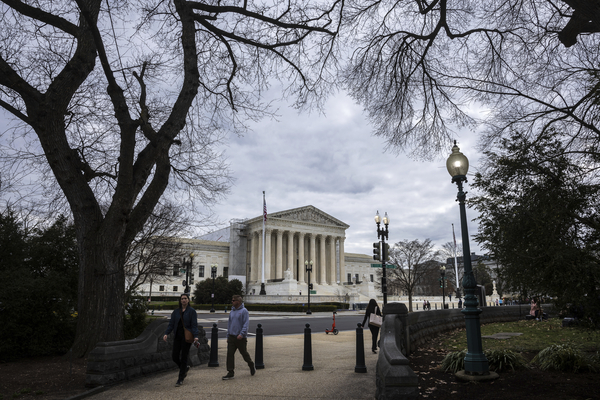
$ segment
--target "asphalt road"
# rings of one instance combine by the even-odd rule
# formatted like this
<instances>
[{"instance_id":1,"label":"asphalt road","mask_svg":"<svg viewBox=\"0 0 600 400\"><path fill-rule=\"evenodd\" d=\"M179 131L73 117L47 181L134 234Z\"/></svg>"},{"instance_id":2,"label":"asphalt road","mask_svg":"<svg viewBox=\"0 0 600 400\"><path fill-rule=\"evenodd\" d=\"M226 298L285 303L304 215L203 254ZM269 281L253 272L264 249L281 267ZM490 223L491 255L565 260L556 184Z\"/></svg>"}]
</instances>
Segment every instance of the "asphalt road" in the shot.
<instances>
[{"instance_id":1,"label":"asphalt road","mask_svg":"<svg viewBox=\"0 0 600 400\"><path fill-rule=\"evenodd\" d=\"M310 324L311 334L321 333L325 335L325 329L331 330L333 322L332 316L318 315L281 316L273 315L266 316L260 315L254 315L250 314L249 335L252 336L256 334L257 325L261 323L264 336L275 335L281 335L304 334L305 324ZM211 340L213 324L216 322L219 334L218 338L225 338L228 318L228 314L223 313L210 315L204 314L200 314L197 323L205 328L207 339ZM342 316L336 315L336 328L340 331L356 330L357 324L362 323L363 315L348 315Z\"/></svg>"}]
</instances>

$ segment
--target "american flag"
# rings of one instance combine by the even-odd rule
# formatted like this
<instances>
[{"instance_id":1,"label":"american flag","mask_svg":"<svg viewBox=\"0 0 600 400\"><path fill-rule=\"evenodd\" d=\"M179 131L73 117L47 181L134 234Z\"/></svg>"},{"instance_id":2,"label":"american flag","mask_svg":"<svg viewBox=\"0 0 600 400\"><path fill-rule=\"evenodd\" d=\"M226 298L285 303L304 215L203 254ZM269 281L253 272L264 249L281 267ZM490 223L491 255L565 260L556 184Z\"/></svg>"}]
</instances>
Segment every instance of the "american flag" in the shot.
<instances>
[{"instance_id":1,"label":"american flag","mask_svg":"<svg viewBox=\"0 0 600 400\"><path fill-rule=\"evenodd\" d=\"M263 190L263 213L264 221L266 224L267 220L267 210L265 197L265 193Z\"/></svg>"}]
</instances>

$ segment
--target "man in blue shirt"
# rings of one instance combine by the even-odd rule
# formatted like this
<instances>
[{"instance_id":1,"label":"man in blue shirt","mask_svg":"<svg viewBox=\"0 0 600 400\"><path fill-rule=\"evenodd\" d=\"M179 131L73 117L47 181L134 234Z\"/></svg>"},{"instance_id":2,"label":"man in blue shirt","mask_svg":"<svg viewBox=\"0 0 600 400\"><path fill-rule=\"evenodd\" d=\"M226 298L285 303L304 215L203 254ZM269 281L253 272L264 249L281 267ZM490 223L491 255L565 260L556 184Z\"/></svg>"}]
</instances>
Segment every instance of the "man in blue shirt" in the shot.
<instances>
[{"instance_id":1,"label":"man in blue shirt","mask_svg":"<svg viewBox=\"0 0 600 400\"><path fill-rule=\"evenodd\" d=\"M255 375L255 365L250 356L247 350L247 337L249 322L249 314L243 303L241 295L234 295L232 298L232 309L229 315L227 334L227 359L226 364L228 372L222 379L227 380L234 378L235 359L233 358L237 349L249 366L251 375Z\"/></svg>"}]
</instances>

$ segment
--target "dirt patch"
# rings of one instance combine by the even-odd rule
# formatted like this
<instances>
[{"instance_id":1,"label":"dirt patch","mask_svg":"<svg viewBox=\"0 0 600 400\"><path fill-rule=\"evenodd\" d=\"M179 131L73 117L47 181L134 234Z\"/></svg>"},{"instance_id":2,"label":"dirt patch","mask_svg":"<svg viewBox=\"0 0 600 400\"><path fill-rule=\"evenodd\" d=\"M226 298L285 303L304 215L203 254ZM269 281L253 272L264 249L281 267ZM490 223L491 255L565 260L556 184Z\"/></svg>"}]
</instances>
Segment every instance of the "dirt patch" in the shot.
<instances>
[{"instance_id":1,"label":"dirt patch","mask_svg":"<svg viewBox=\"0 0 600 400\"><path fill-rule=\"evenodd\" d=\"M589 373L577 373L545 372L535 368L510 372L502 372L497 380L484 383L464 382L458 381L452 373L442 372L438 367L446 352L435 348L427 347L418 350L410 356L410 365L419 377L419 384L420 398L446 400L544 400L575 400L600 399L600 394L598 390L599 374ZM524 358L529 361L534 357L536 353L523 353Z\"/></svg>"},{"instance_id":2,"label":"dirt patch","mask_svg":"<svg viewBox=\"0 0 600 400\"><path fill-rule=\"evenodd\" d=\"M33 358L7 363L0 363L0 400L19 399L32 399L45 400L64 399L87 391L85 383L86 359L74 358L71 364L67 356L58 356L56 357L45 357Z\"/></svg>"}]
</instances>

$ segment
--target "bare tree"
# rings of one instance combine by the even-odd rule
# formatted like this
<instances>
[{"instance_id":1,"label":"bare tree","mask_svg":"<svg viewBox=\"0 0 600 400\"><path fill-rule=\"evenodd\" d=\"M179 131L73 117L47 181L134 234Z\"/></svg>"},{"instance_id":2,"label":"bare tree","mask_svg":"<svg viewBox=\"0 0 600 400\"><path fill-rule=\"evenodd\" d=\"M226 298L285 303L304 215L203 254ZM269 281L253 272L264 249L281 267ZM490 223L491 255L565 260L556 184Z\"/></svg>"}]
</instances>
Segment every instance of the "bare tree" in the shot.
<instances>
[{"instance_id":1,"label":"bare tree","mask_svg":"<svg viewBox=\"0 0 600 400\"><path fill-rule=\"evenodd\" d=\"M136 236L127 250L125 265L125 278L126 282L125 293L125 303L129 302L130 297L137 292L138 288L148 282L152 282L157 277L164 276L172 266L174 261L183 258L186 253L179 238L187 233L188 221L184 207L171 204L159 204L146 222L142 229Z\"/></svg>"},{"instance_id":2,"label":"bare tree","mask_svg":"<svg viewBox=\"0 0 600 400\"><path fill-rule=\"evenodd\" d=\"M355 50L343 76L350 94L364 106L376 128L375 133L389 140L389 145L398 150L406 150L411 156L430 158L440 151L447 152L449 140L458 127L486 123L487 129L482 146L490 145L500 136L514 131L532 135L552 129L568 132L569 151L575 152L581 157L590 156L589 149L598 149L600 142L598 99L600 84L600 5L600 1L558 0L467 1L425 0L390 1L382 0L347 0L344 18L345 33Z\"/></svg>"},{"instance_id":3,"label":"bare tree","mask_svg":"<svg viewBox=\"0 0 600 400\"><path fill-rule=\"evenodd\" d=\"M51 192L58 186L63 197L47 196L52 199L65 199L73 215L78 243L80 266L77 333L73 353L83 357L99 342L123 339L124 267L128 247L142 228L163 195L189 197L191 206L209 205L224 194L230 183L221 157L213 151L212 144L227 132L242 133L245 120L259 118L269 111L259 96L275 78L285 82L285 95L295 96L299 107L312 98L320 101L330 79L327 66L335 61L335 40L342 0L307 4L298 0L261 3L235 1L137 0L116 3L97 0L42 0L34 2L3 0L0 4L0 106L15 119L3 133L3 161L37 169L43 189ZM105 212L100 205L109 204Z\"/></svg>"},{"instance_id":4,"label":"bare tree","mask_svg":"<svg viewBox=\"0 0 600 400\"><path fill-rule=\"evenodd\" d=\"M429 238L421 242L417 239L412 241L404 240L396 243L390 249L390 263L396 266L396 268L388 270L388 285L406 292L408 296L409 307L409 311L412 311L412 301L413 293L417 285L419 285L432 270L439 271L439 262L435 260L439 256L439 252L434 249L434 245Z\"/></svg>"}]
</instances>

